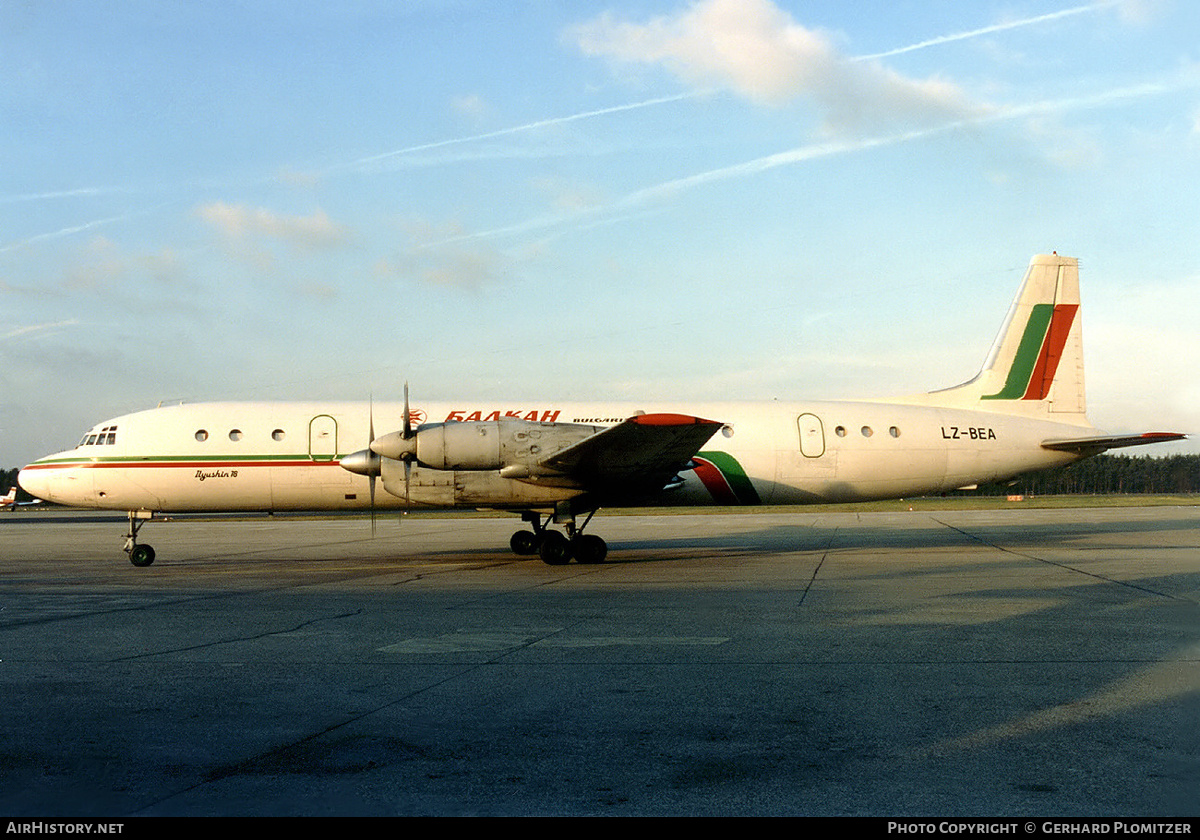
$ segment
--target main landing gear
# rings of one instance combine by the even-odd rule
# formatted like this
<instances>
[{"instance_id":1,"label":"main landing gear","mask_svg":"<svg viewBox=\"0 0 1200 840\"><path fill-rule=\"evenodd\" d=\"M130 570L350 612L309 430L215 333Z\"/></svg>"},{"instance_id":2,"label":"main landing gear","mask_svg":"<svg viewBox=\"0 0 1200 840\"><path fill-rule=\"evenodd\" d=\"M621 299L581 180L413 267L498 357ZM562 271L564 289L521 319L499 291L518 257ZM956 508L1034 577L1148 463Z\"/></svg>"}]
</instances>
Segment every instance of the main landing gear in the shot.
<instances>
[{"instance_id":1,"label":"main landing gear","mask_svg":"<svg viewBox=\"0 0 1200 840\"><path fill-rule=\"evenodd\" d=\"M129 531L126 536L124 550L129 556L130 562L136 567L148 567L154 562L155 556L154 549L149 545L137 543L137 535L143 525L153 517L153 513L146 511L129 511Z\"/></svg>"},{"instance_id":2,"label":"main landing gear","mask_svg":"<svg viewBox=\"0 0 1200 840\"><path fill-rule=\"evenodd\" d=\"M582 533L595 511L590 511L582 525L576 527L574 515L568 508L565 512L547 516L545 523L537 511L522 511L522 519L532 525L532 531L516 531L510 540L510 547L515 554L525 556L536 554L548 565L565 565L573 558L581 564L602 563L607 553L607 545L601 537ZM566 534L545 527L552 521L564 523Z\"/></svg>"}]
</instances>

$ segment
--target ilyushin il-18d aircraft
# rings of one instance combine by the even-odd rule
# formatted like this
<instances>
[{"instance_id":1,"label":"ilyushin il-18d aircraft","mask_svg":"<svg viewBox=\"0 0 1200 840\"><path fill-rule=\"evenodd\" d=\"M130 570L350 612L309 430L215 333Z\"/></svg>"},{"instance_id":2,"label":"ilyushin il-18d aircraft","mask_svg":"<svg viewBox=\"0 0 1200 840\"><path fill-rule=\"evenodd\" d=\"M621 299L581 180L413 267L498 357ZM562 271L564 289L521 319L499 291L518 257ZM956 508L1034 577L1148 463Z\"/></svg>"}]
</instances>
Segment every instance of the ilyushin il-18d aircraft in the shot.
<instances>
[{"instance_id":1,"label":"ilyushin il-18d aircraft","mask_svg":"<svg viewBox=\"0 0 1200 840\"><path fill-rule=\"evenodd\" d=\"M403 403L228 402L170 405L105 420L86 434L76 448L42 458L20 470L19 483L30 493L61 504L129 512L125 549L135 567L153 563L154 549L137 541L140 527L158 513L210 511L267 512L469 507L513 512L531 526L514 533L509 544L516 554L537 554L548 564L602 562L608 550L603 538L584 531L596 510L609 505L761 505L850 502L943 493L1070 463L1112 448L1175 440L1185 436L1167 431L1113 436L1096 430L1086 418L1077 259L1051 255L1034 256L1006 320L978 376L956 387L889 400L687 404L533 403L494 405L468 401L410 406L406 385ZM377 436L377 423L391 424Z\"/></svg>"}]
</instances>

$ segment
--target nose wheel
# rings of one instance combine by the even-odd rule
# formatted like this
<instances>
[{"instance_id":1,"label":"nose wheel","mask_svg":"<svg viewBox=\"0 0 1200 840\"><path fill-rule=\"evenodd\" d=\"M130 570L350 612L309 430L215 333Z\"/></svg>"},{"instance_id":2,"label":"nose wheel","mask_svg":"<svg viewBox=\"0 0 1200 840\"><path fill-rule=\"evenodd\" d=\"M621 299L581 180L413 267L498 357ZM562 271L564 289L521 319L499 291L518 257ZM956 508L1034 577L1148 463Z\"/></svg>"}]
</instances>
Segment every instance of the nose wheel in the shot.
<instances>
[{"instance_id":1,"label":"nose wheel","mask_svg":"<svg viewBox=\"0 0 1200 840\"><path fill-rule=\"evenodd\" d=\"M152 518L153 512L129 511L129 530L126 536L124 551L128 554L131 564L137 567L146 567L151 565L155 558L155 551L150 545L137 543L138 533L143 525Z\"/></svg>"}]
</instances>

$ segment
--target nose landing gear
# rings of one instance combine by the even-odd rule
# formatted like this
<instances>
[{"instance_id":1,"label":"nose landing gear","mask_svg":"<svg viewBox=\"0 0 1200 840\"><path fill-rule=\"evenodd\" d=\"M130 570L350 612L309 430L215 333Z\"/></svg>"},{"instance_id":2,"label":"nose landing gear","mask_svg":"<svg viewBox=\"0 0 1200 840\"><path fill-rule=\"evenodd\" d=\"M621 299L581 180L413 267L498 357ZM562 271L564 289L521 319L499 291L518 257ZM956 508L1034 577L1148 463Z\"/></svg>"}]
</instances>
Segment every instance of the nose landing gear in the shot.
<instances>
[{"instance_id":1,"label":"nose landing gear","mask_svg":"<svg viewBox=\"0 0 1200 840\"><path fill-rule=\"evenodd\" d=\"M148 567L154 562L155 556L154 548L145 544L138 544L137 537L141 527L154 516L152 511L130 511L128 515L129 519L129 528L123 550L128 554L131 564L137 567Z\"/></svg>"}]
</instances>

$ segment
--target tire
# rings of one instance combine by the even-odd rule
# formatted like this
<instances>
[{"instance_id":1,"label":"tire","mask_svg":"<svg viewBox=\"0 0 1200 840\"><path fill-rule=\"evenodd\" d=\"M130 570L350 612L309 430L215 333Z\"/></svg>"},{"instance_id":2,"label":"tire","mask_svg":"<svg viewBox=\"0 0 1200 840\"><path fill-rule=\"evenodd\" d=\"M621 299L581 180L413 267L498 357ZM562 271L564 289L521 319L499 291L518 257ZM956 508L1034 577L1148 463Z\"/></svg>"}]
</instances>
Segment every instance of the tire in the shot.
<instances>
[{"instance_id":1,"label":"tire","mask_svg":"<svg viewBox=\"0 0 1200 840\"><path fill-rule=\"evenodd\" d=\"M585 564L594 564L603 562L607 553L607 545L603 539L594 535L587 534L576 537L572 542L572 551L578 563Z\"/></svg>"},{"instance_id":2,"label":"tire","mask_svg":"<svg viewBox=\"0 0 1200 840\"><path fill-rule=\"evenodd\" d=\"M566 537L557 531L547 531L543 536L538 551L540 557L547 565L565 565L571 560L571 547Z\"/></svg>"},{"instance_id":3,"label":"tire","mask_svg":"<svg viewBox=\"0 0 1200 840\"><path fill-rule=\"evenodd\" d=\"M510 540L510 547L513 552L520 556L531 556L538 553L540 539L538 535L531 531L518 531L513 534Z\"/></svg>"},{"instance_id":4,"label":"tire","mask_svg":"<svg viewBox=\"0 0 1200 840\"><path fill-rule=\"evenodd\" d=\"M130 562L136 567L148 567L154 562L155 556L154 550L150 545L143 545L134 546L129 555Z\"/></svg>"}]
</instances>

